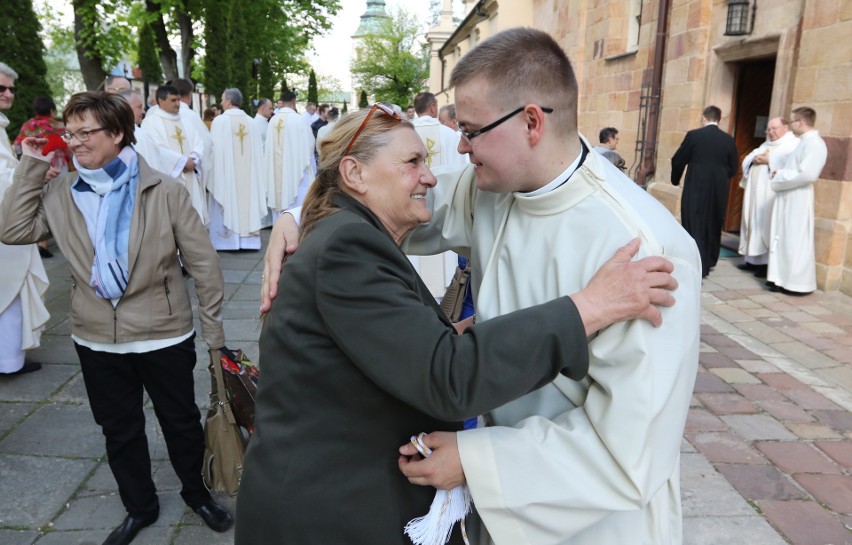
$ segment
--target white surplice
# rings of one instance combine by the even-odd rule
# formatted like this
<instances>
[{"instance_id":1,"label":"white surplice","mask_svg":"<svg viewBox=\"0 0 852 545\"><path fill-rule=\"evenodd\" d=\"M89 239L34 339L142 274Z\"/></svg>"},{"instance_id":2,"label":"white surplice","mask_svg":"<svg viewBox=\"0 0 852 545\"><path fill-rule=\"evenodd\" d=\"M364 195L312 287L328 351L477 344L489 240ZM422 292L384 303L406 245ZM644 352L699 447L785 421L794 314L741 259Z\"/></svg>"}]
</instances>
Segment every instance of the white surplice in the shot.
<instances>
[{"instance_id":1,"label":"white surplice","mask_svg":"<svg viewBox=\"0 0 852 545\"><path fill-rule=\"evenodd\" d=\"M316 174L314 158L314 138L310 127L306 125L302 116L289 107L284 107L282 111L271 118L267 130L264 159L266 165L267 205L273 212L273 219L283 211L301 204Z\"/></svg>"},{"instance_id":2,"label":"white surplice","mask_svg":"<svg viewBox=\"0 0 852 545\"><path fill-rule=\"evenodd\" d=\"M814 232L814 195L813 184L817 181L827 159L827 147L816 129L801 135L799 143L783 168L777 171L770 181L771 190L775 192L775 200L773 204L769 262L766 279L787 290L804 293L816 290L816 274Z\"/></svg>"},{"instance_id":3,"label":"white surplice","mask_svg":"<svg viewBox=\"0 0 852 545\"><path fill-rule=\"evenodd\" d=\"M157 144L148 132L140 126L135 127L134 135L137 140L133 147L137 153L143 157L150 167L156 170L170 175L168 166L163 163Z\"/></svg>"},{"instance_id":4,"label":"white surplice","mask_svg":"<svg viewBox=\"0 0 852 545\"><path fill-rule=\"evenodd\" d=\"M739 249L739 253L746 257L746 262L758 265L767 265L769 252L772 208L775 196L769 185L770 172L783 168L788 158L798 144L798 140L792 132L788 131L781 137L772 142L768 140L745 157L742 163L743 177L739 186L744 190ZM754 158L768 153L769 164L753 164Z\"/></svg>"},{"instance_id":5,"label":"white surplice","mask_svg":"<svg viewBox=\"0 0 852 545\"><path fill-rule=\"evenodd\" d=\"M562 378L490 413L496 426L459 432L457 442L464 473L477 510L494 544L501 545L589 545L632 544L677 545L683 542L679 476L680 448L698 365L701 267L696 244L666 209L600 155L590 152L582 165L563 185L539 195L489 193L476 189L474 168L442 176L429 194L434 211L432 221L416 230L403 247L406 252L431 253L454 248L469 252L473 260L471 282L479 321L580 291L615 250L637 236L642 242L637 258L659 254L671 260L679 287L672 293L678 303L662 310L663 322L659 328L639 319L611 325L591 338L589 376L578 383Z\"/></svg>"},{"instance_id":6,"label":"white surplice","mask_svg":"<svg viewBox=\"0 0 852 545\"><path fill-rule=\"evenodd\" d=\"M150 108L141 126L151 137L157 145L160 157L160 163L164 168L163 172L182 182L190 193L192 204L206 226L209 222L205 184L203 178L205 158L209 158L209 147L205 152L205 142L210 137L206 128L201 122L202 132L188 115L170 114L159 108ZM196 163L196 169L189 172L182 172L190 156ZM195 114L189 109L190 114Z\"/></svg>"},{"instance_id":7,"label":"white surplice","mask_svg":"<svg viewBox=\"0 0 852 545\"><path fill-rule=\"evenodd\" d=\"M5 352L0 357L0 373L10 373L18 370L23 366L25 357L24 351L40 346L40 334L49 318L49 313L44 304L43 297L50 284L36 245L7 245L0 243L0 261L3 265L0 271L0 322L3 326L0 330L0 344ZM0 201L12 183L14 171L18 162L12 150L6 131L9 122L5 115L0 112Z\"/></svg>"},{"instance_id":8,"label":"white surplice","mask_svg":"<svg viewBox=\"0 0 852 545\"><path fill-rule=\"evenodd\" d=\"M261 220L267 213L266 204L263 153L260 131L249 116L239 108L230 108L214 119L211 128L213 147L213 159L210 188L210 239L216 250L260 249L260 238Z\"/></svg>"}]
</instances>

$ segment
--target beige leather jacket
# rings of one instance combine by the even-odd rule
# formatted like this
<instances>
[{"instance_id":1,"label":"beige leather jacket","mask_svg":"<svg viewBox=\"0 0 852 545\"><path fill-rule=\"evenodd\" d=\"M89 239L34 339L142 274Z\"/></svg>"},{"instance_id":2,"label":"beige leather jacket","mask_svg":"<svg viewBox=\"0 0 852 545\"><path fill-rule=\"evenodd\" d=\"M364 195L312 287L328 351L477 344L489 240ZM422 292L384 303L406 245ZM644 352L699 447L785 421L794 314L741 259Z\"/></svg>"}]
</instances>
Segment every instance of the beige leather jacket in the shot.
<instances>
[{"instance_id":1,"label":"beige leather jacket","mask_svg":"<svg viewBox=\"0 0 852 545\"><path fill-rule=\"evenodd\" d=\"M54 237L70 268L72 280L71 307L72 335L92 342L115 343L172 338L188 333L193 327L192 306L176 255L179 248L184 267L195 280L202 335L210 348L221 348L225 343L222 320L224 283L217 253L213 248L207 232L191 204L188 191L178 182L152 169L139 157L140 180L138 184L131 224L129 250L129 282L125 292L114 309L111 301L98 297L89 284L94 252L85 221L71 195L71 187L78 177L76 172L44 184L42 180L49 164L25 155L15 172L13 185L7 191L0 209L0 241L6 244L28 244Z\"/></svg>"}]
</instances>

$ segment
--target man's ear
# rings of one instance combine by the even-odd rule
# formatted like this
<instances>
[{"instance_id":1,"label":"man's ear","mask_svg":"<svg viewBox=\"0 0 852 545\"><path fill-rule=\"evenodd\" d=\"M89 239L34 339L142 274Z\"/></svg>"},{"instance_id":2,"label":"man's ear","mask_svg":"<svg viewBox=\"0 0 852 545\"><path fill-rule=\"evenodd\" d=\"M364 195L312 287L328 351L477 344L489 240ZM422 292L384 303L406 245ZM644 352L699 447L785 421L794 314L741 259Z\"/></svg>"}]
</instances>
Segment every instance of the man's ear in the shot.
<instances>
[{"instance_id":1,"label":"man's ear","mask_svg":"<svg viewBox=\"0 0 852 545\"><path fill-rule=\"evenodd\" d=\"M363 164L352 156L346 156L341 159L339 167L339 171L341 178L344 187L355 194L362 195L366 192L366 185L363 181L362 172Z\"/></svg>"},{"instance_id":2,"label":"man's ear","mask_svg":"<svg viewBox=\"0 0 852 545\"><path fill-rule=\"evenodd\" d=\"M530 144L532 146L536 145L542 139L545 120L545 114L538 105L528 104L522 114L527 125L527 137Z\"/></svg>"}]
</instances>

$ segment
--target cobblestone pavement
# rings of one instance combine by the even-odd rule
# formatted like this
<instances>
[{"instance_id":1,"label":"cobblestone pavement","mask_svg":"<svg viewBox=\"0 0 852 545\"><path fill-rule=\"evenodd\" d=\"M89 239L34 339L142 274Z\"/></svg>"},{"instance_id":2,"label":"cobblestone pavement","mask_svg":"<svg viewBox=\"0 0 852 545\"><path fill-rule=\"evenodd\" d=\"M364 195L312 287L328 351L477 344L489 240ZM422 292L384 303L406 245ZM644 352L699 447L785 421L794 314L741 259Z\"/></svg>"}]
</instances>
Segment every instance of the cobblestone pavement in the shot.
<instances>
[{"instance_id":1,"label":"cobblestone pavement","mask_svg":"<svg viewBox=\"0 0 852 545\"><path fill-rule=\"evenodd\" d=\"M762 281L733 267L738 259L723 259L703 284L701 365L682 447L682 482L685 544L852 545L852 298L836 293L794 297L764 291ZM90 413L68 323L70 279L62 257L44 260L52 283L46 299L52 316L40 347L30 357L46 364L40 372L0 380L0 545L43 545L100 544L125 514L104 455L103 438ZM148 434L161 506L159 521L139 534L133 545L213 545L233 543L233 533L215 534L182 503L158 425L148 404ZM229 346L242 348L256 361L259 324L257 317L262 252L221 252L220 256L226 282L225 329ZM205 365L196 367L196 399L206 409L209 380ZM206 361L206 348L197 341L198 361ZM233 509L233 499L219 497L225 505Z\"/></svg>"}]
</instances>

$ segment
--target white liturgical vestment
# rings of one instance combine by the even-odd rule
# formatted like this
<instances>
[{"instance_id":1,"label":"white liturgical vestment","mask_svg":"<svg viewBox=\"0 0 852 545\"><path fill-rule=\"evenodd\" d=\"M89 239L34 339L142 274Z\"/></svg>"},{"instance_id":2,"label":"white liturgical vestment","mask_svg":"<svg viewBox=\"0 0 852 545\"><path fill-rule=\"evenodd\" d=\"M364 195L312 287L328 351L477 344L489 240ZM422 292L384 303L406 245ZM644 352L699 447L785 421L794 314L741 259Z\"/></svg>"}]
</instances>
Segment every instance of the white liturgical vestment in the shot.
<instances>
[{"instance_id":1,"label":"white liturgical vestment","mask_svg":"<svg viewBox=\"0 0 852 545\"><path fill-rule=\"evenodd\" d=\"M678 285L675 306L661 309L664 323L658 328L643 320L624 321L601 330L589 340L590 362L588 377L577 383L560 376L554 382L490 413L495 426L459 432L457 443L467 483L488 535L481 542L502 545L547 545L682 544L682 518L679 477L680 448L698 365L701 266L696 244L669 212L602 156L589 152L585 159L562 185L538 195L488 193L475 188L474 167L441 177L431 194L435 210L432 221L415 231L403 250L414 253L432 253L452 248L469 251L473 261L472 284L478 322L580 291L616 250L637 236L642 240L637 258L658 254L672 261Z\"/></svg>"},{"instance_id":2,"label":"white liturgical vestment","mask_svg":"<svg viewBox=\"0 0 852 545\"><path fill-rule=\"evenodd\" d=\"M281 212L301 204L316 174L314 159L314 138L310 127L306 125L302 116L288 106L270 119L267 131L264 161L266 165L267 205L273 212L273 220L277 219Z\"/></svg>"},{"instance_id":3,"label":"white liturgical vestment","mask_svg":"<svg viewBox=\"0 0 852 545\"><path fill-rule=\"evenodd\" d=\"M205 148L205 137L193 122L185 122L179 114L170 114L159 108L151 108L142 123L142 127L157 144L160 157L160 163L166 170L162 170L167 174L182 182L186 187L190 194L192 204L206 226L209 222L206 199L206 192L203 180L203 162L206 155ZM194 171L183 172L184 167L191 156L198 166Z\"/></svg>"},{"instance_id":4,"label":"white liturgical vestment","mask_svg":"<svg viewBox=\"0 0 852 545\"><path fill-rule=\"evenodd\" d=\"M436 119L427 115L421 115L411 121L427 150L426 164L436 176L443 173L462 169L469 164L468 155L458 153L459 141L461 137L460 133L449 128L442 124Z\"/></svg>"},{"instance_id":5,"label":"white liturgical vestment","mask_svg":"<svg viewBox=\"0 0 852 545\"><path fill-rule=\"evenodd\" d=\"M768 140L745 157L742 164L743 177L739 186L744 190L739 250L740 254L746 256L746 261L754 264L765 265L768 261L772 207L775 195L770 188L770 172L782 168L798 143L798 139L789 131L774 141ZM769 164L753 164L754 158L768 153Z\"/></svg>"},{"instance_id":6,"label":"white liturgical vestment","mask_svg":"<svg viewBox=\"0 0 852 545\"><path fill-rule=\"evenodd\" d=\"M257 131L261 134L261 138L262 150L266 149L265 148L265 143L269 120L265 117L258 113L252 119L252 123Z\"/></svg>"},{"instance_id":7,"label":"white liturgical vestment","mask_svg":"<svg viewBox=\"0 0 852 545\"><path fill-rule=\"evenodd\" d=\"M238 108L230 108L214 119L211 128L213 147L213 159L210 188L210 236L216 250L260 249L261 220L267 213L266 207L263 153L260 132L250 116Z\"/></svg>"},{"instance_id":8,"label":"white liturgical vestment","mask_svg":"<svg viewBox=\"0 0 852 545\"><path fill-rule=\"evenodd\" d=\"M0 373L9 373L17 371L23 366L25 357L24 351L40 346L40 335L50 316L42 299L49 285L49 280L35 244L21 245L7 245L0 243L0 319L0 343L3 347L3 351L0 355ZM18 162L12 150L5 128L9 123L8 119L0 112L0 202L12 183L14 171Z\"/></svg>"},{"instance_id":9,"label":"white liturgical vestment","mask_svg":"<svg viewBox=\"0 0 852 545\"><path fill-rule=\"evenodd\" d=\"M827 147L817 130L811 130L801 136L799 143L783 168L777 171L771 179L770 185L775 194L775 200L773 205L769 263L766 280L773 282L778 286L795 292L806 293L816 290L816 274L814 232L814 193L813 184L817 181L827 159Z\"/></svg>"}]
</instances>

